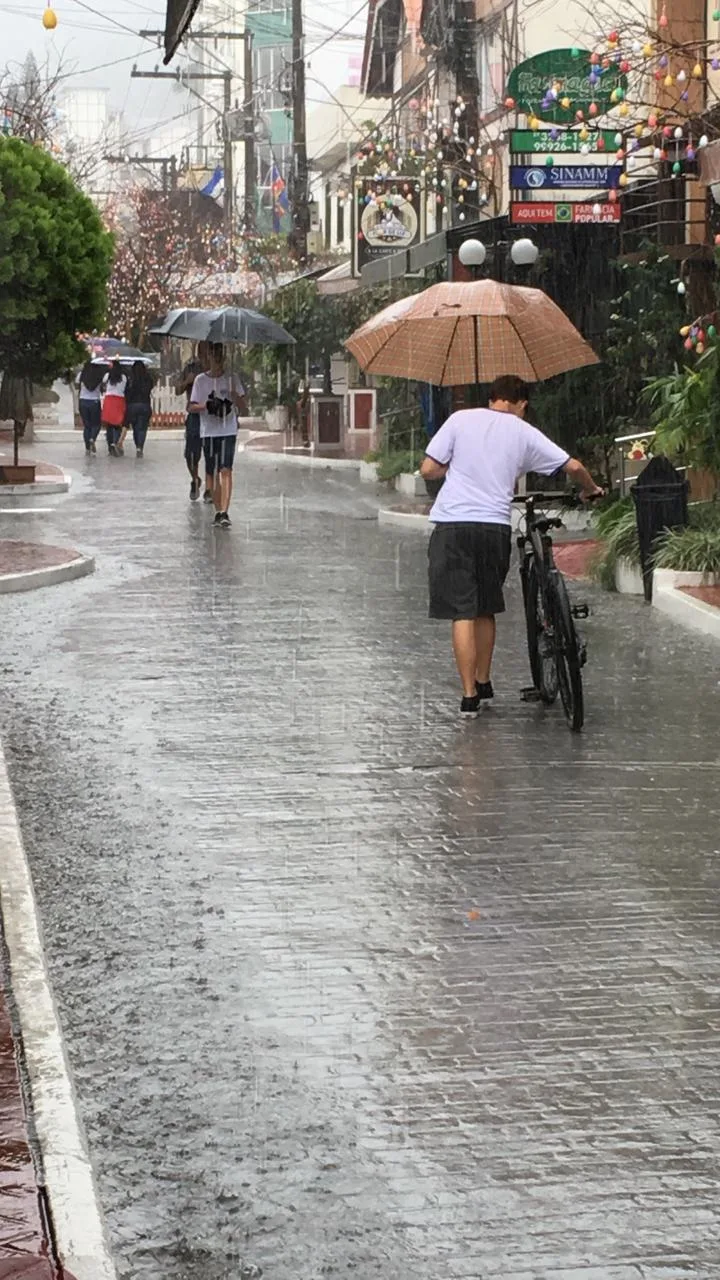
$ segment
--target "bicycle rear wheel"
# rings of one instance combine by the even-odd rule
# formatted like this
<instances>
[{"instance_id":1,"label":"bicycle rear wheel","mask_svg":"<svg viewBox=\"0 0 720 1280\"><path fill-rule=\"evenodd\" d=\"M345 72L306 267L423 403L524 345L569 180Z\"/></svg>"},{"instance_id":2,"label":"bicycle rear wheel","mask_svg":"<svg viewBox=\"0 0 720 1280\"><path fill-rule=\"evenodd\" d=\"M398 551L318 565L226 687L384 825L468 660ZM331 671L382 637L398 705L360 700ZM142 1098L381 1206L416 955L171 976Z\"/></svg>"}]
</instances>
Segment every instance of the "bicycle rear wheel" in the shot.
<instances>
[{"instance_id":1,"label":"bicycle rear wheel","mask_svg":"<svg viewBox=\"0 0 720 1280\"><path fill-rule=\"evenodd\" d=\"M548 626L548 618L535 562L531 560L527 570L525 604L527 640L531 672L534 686L539 692L544 703L551 706L555 701L558 693L558 675L556 667L555 649L552 632L552 625Z\"/></svg>"},{"instance_id":2,"label":"bicycle rear wheel","mask_svg":"<svg viewBox=\"0 0 720 1280\"><path fill-rule=\"evenodd\" d=\"M584 706L581 670L581 656L570 604L564 580L559 570L552 570L548 591L548 610L552 617L555 660L560 697L567 722L572 731L578 732L582 729L584 721Z\"/></svg>"}]
</instances>

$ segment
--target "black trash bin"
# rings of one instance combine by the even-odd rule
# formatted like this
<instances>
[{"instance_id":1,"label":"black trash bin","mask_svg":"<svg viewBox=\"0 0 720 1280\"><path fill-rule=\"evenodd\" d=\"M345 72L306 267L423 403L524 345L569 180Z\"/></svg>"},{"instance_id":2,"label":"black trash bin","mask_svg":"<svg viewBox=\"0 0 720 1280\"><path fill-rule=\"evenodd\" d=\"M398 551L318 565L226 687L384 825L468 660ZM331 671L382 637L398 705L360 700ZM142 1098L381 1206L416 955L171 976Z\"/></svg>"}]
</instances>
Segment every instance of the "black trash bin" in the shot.
<instances>
[{"instance_id":1,"label":"black trash bin","mask_svg":"<svg viewBox=\"0 0 720 1280\"><path fill-rule=\"evenodd\" d=\"M652 597L652 556L655 540L662 531L684 527L688 522L688 485L666 456L661 455L653 457L638 477L631 490L635 505L645 600L650 603Z\"/></svg>"}]
</instances>

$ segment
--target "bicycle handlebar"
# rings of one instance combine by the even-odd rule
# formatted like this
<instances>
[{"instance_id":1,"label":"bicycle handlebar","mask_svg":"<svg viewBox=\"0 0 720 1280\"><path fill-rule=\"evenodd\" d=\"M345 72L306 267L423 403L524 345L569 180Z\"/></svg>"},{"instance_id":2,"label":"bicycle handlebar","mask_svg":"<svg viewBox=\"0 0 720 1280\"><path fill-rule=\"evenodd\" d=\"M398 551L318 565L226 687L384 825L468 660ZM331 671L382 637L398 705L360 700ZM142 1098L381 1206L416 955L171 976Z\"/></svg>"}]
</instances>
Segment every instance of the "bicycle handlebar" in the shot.
<instances>
[{"instance_id":1,"label":"bicycle handlebar","mask_svg":"<svg viewBox=\"0 0 720 1280\"><path fill-rule=\"evenodd\" d=\"M557 492L533 491L525 494L514 495L512 499L513 504L525 504L532 499L541 502L556 502L563 506L570 508L583 505L578 494L567 492ZM585 501L591 503L600 500L601 494L593 494Z\"/></svg>"}]
</instances>

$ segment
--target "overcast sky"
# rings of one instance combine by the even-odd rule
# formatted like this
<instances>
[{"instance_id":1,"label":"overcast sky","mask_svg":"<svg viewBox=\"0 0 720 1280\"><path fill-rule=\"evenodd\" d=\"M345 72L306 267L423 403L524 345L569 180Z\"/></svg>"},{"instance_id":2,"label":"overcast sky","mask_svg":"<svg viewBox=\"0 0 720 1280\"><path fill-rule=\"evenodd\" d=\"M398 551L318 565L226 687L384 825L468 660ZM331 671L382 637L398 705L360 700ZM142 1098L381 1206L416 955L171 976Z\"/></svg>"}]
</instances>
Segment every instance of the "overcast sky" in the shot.
<instances>
[{"instance_id":1,"label":"overcast sky","mask_svg":"<svg viewBox=\"0 0 720 1280\"><path fill-rule=\"evenodd\" d=\"M134 62L144 71L162 63L162 52L135 34L142 28L164 28L165 0L61 0L53 4L59 22L54 32L46 32L41 22L46 0L0 0L2 35L0 55L2 62L22 61L31 49L40 63L49 57L54 64L62 56L68 82L109 88L112 108L123 110L129 129L147 131L177 115L184 107L184 96L173 83L131 79L130 73ZM347 38L364 30L361 0L305 0L305 17L313 76L332 89L342 82L348 55L360 51L361 43L353 43ZM326 40L329 32L348 23L342 38L312 55L313 47ZM324 93L313 80L307 97L320 98ZM202 22L202 5L198 17Z\"/></svg>"}]
</instances>

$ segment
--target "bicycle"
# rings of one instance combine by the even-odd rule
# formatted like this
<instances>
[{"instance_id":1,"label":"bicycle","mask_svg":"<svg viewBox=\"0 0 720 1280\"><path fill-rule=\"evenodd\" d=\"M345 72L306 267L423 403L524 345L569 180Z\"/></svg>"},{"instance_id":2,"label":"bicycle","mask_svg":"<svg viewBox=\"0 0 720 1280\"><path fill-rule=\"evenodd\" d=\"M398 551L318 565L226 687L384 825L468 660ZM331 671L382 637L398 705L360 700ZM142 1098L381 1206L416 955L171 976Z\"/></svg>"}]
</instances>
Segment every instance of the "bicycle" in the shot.
<instances>
[{"instance_id":1,"label":"bicycle","mask_svg":"<svg viewBox=\"0 0 720 1280\"><path fill-rule=\"evenodd\" d=\"M516 540L520 553L520 573L526 619L527 642L533 685L521 693L524 701L540 701L549 706L555 703L559 692L566 720L572 732L581 732L584 720L584 706L581 670L586 661L586 645L575 629L574 620L590 616L587 604L571 605L564 578L554 562L550 530L564 528L562 519L537 510L537 504L558 499L558 494L535 492L514 497L513 502L525 505L525 523Z\"/></svg>"}]
</instances>

